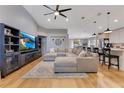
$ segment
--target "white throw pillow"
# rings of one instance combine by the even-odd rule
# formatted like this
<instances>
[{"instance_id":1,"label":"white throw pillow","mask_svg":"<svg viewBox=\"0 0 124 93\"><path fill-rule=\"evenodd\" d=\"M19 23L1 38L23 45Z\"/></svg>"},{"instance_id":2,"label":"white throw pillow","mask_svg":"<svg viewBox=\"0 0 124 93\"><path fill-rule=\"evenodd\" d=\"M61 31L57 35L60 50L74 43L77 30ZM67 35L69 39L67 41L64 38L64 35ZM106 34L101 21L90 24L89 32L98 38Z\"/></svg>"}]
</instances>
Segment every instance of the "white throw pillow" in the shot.
<instances>
[{"instance_id":1,"label":"white throw pillow","mask_svg":"<svg viewBox=\"0 0 124 93\"><path fill-rule=\"evenodd\" d=\"M55 49L53 48L51 48L50 51L50 53L55 53Z\"/></svg>"}]
</instances>

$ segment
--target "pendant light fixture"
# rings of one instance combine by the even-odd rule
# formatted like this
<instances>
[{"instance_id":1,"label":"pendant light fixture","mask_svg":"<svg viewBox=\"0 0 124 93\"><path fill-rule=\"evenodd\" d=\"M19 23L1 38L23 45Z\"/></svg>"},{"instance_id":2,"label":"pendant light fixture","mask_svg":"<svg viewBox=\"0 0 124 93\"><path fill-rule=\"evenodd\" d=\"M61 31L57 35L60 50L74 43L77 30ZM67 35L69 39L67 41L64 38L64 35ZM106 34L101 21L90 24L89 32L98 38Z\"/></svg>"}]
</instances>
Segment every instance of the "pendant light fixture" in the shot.
<instances>
[{"instance_id":1,"label":"pendant light fixture","mask_svg":"<svg viewBox=\"0 0 124 93\"><path fill-rule=\"evenodd\" d=\"M92 36L96 36L96 33L93 33Z\"/></svg>"},{"instance_id":2,"label":"pendant light fixture","mask_svg":"<svg viewBox=\"0 0 124 93\"><path fill-rule=\"evenodd\" d=\"M92 35L92 36L96 36L96 35L95 31ZM96 28L96 21L93 22L95 25L94 27Z\"/></svg>"},{"instance_id":3,"label":"pendant light fixture","mask_svg":"<svg viewBox=\"0 0 124 93\"><path fill-rule=\"evenodd\" d=\"M109 28L109 23L110 19L109 21L110 13L111 12L107 12L107 29L103 32L106 33L111 33L112 32Z\"/></svg>"}]
</instances>

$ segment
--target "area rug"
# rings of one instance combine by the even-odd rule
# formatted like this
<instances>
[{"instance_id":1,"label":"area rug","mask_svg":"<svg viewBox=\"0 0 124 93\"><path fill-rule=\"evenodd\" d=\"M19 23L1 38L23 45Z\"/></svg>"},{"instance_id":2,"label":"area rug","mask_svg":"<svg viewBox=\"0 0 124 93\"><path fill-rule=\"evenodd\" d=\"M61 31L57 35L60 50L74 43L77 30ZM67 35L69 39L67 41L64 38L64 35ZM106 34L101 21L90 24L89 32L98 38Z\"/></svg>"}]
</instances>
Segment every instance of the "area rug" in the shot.
<instances>
[{"instance_id":1,"label":"area rug","mask_svg":"<svg viewBox=\"0 0 124 93\"><path fill-rule=\"evenodd\" d=\"M53 69L54 65L54 62L42 62L38 64L28 72L22 77L23 79L36 78L45 78L43 79L50 78L82 78L87 77L89 76L85 73L54 73L54 67Z\"/></svg>"}]
</instances>

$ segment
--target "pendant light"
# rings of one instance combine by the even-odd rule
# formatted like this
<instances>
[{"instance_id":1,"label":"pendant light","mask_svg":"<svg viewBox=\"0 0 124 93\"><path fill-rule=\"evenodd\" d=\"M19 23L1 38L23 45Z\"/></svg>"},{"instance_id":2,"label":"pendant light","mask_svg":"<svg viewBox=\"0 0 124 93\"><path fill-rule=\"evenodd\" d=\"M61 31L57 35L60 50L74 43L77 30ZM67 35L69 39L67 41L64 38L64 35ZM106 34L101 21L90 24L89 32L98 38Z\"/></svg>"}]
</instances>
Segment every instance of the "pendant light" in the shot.
<instances>
[{"instance_id":1,"label":"pendant light","mask_svg":"<svg viewBox=\"0 0 124 93\"><path fill-rule=\"evenodd\" d=\"M94 27L96 28L96 21L93 22L95 25ZM96 33L93 33L92 36L96 36Z\"/></svg>"},{"instance_id":2,"label":"pendant light","mask_svg":"<svg viewBox=\"0 0 124 93\"><path fill-rule=\"evenodd\" d=\"M92 36L96 36L96 32L95 34L94 32Z\"/></svg>"},{"instance_id":3,"label":"pendant light","mask_svg":"<svg viewBox=\"0 0 124 93\"><path fill-rule=\"evenodd\" d=\"M109 28L109 18L110 12L107 12L107 29L103 32L106 33L111 33L112 32Z\"/></svg>"}]
</instances>

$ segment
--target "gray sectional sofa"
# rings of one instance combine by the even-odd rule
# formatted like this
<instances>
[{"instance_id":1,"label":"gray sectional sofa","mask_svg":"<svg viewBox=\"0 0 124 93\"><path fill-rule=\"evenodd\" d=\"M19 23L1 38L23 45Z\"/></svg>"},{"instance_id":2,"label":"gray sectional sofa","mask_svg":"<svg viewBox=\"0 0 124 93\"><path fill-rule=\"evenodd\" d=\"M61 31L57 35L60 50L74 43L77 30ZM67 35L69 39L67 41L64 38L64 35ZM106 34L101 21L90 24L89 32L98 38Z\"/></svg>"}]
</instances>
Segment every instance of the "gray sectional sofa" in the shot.
<instances>
[{"instance_id":1,"label":"gray sectional sofa","mask_svg":"<svg viewBox=\"0 0 124 93\"><path fill-rule=\"evenodd\" d=\"M54 72L97 72L98 70L98 63L99 65L98 61L99 63L98 59L98 55L94 53L88 53L87 51L83 51L82 48L75 48L71 49L56 49L54 53L53 51L51 54L51 52L46 54L45 56L44 54L44 61L55 61L54 66Z\"/></svg>"},{"instance_id":2,"label":"gray sectional sofa","mask_svg":"<svg viewBox=\"0 0 124 93\"><path fill-rule=\"evenodd\" d=\"M47 53L43 56L43 60L46 61L55 61L56 56L57 57L61 57L59 56L63 57L61 56L66 56L68 51L67 49L61 49L57 48L56 50L55 48L53 52L53 50L48 53Z\"/></svg>"}]
</instances>

